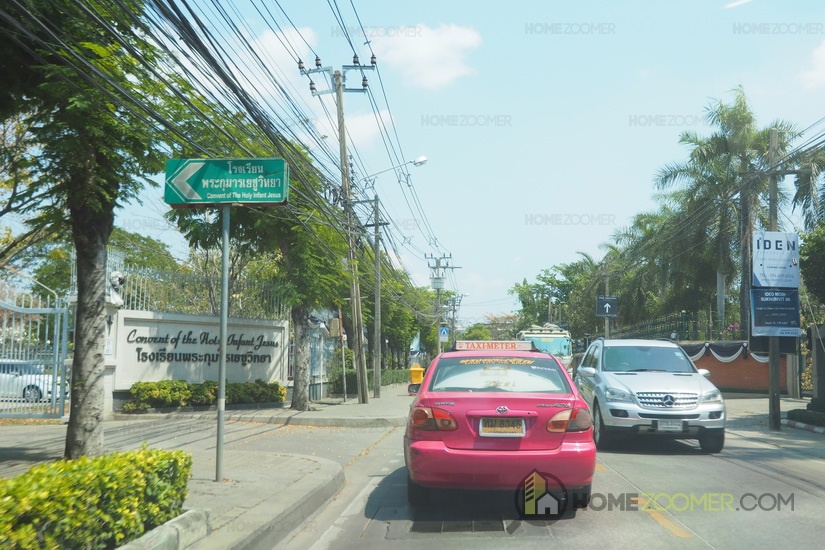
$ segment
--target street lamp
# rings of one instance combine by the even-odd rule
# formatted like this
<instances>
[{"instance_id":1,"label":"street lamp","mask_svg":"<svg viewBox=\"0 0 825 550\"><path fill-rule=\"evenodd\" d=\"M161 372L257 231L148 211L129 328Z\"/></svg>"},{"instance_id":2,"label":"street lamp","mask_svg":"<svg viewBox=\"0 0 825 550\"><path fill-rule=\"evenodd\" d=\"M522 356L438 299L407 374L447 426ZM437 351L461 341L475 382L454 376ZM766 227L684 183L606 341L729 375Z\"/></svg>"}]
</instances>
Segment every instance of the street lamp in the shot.
<instances>
[{"instance_id":1,"label":"street lamp","mask_svg":"<svg viewBox=\"0 0 825 550\"><path fill-rule=\"evenodd\" d=\"M372 179L377 175L401 168L407 165L412 165L417 167L423 165L427 163L428 159L427 157L422 155L414 159L378 172L372 174L368 176L363 177L360 181L364 182L369 181L371 185L373 183Z\"/></svg>"}]
</instances>

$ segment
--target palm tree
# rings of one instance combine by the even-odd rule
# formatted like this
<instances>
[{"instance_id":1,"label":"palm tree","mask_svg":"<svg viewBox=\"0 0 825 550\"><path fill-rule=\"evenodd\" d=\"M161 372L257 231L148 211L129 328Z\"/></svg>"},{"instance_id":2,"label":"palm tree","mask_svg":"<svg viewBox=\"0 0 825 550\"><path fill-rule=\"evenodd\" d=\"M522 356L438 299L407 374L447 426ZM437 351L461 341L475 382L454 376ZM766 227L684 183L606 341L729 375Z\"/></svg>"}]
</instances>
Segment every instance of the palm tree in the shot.
<instances>
[{"instance_id":1,"label":"palm tree","mask_svg":"<svg viewBox=\"0 0 825 550\"><path fill-rule=\"evenodd\" d=\"M730 105L720 101L708 107L706 121L717 129L705 138L689 132L683 134L680 141L692 147L687 163L664 167L657 177L657 184L662 188L684 181L697 201L696 208L713 213L709 220L715 228L713 245L718 255L718 271L719 286L727 268L734 262L730 238L732 230L729 218L735 211L731 207L734 198L738 198L739 231L737 236L740 262L740 319L743 326L748 326L751 278L751 235L759 220L761 226L766 226L766 197L769 182L765 172L769 169L768 159L771 127L778 130L779 142L776 152L780 157L785 155L791 143L798 135L792 124L779 120L762 129L758 128L742 87L733 90L734 98Z\"/></svg>"}]
</instances>

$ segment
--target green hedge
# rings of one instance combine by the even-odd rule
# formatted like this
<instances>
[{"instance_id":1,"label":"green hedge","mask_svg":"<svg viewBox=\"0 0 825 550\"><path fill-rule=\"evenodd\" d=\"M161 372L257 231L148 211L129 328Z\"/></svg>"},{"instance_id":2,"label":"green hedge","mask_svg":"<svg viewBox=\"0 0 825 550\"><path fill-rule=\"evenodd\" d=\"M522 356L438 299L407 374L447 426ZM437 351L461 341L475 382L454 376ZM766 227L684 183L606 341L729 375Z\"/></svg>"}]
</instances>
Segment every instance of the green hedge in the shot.
<instances>
[{"instance_id":1,"label":"green hedge","mask_svg":"<svg viewBox=\"0 0 825 550\"><path fill-rule=\"evenodd\" d=\"M76 460L65 460L34 466L25 473L10 479L0 479L0 549L107 549L116 548L179 515L187 495L187 487L192 465L191 455L185 452L143 448L135 451L116 453L95 458L82 457Z\"/></svg>"},{"instance_id":2,"label":"green hedge","mask_svg":"<svg viewBox=\"0 0 825 550\"><path fill-rule=\"evenodd\" d=\"M408 384L410 380L409 370L403 369L387 369L381 371L381 385L384 386L401 383L402 384ZM328 371L328 379L330 383L330 393L335 394L343 394L343 386L341 374L341 367ZM348 394L353 394L357 393L357 378L355 370L348 368L346 381ZM373 369L368 369L367 373L368 379L368 388L373 388L374 382L374 373Z\"/></svg>"},{"instance_id":3,"label":"green hedge","mask_svg":"<svg viewBox=\"0 0 825 550\"><path fill-rule=\"evenodd\" d=\"M166 380L155 382L136 382L130 389L133 398L122 407L124 412L143 411L154 408L173 408L189 406L210 406L215 404L218 391L218 382L212 381L191 384L181 380ZM282 403L286 397L286 389L276 382L268 383L260 379L253 382L235 383L227 383L225 391L226 404L273 403Z\"/></svg>"}]
</instances>

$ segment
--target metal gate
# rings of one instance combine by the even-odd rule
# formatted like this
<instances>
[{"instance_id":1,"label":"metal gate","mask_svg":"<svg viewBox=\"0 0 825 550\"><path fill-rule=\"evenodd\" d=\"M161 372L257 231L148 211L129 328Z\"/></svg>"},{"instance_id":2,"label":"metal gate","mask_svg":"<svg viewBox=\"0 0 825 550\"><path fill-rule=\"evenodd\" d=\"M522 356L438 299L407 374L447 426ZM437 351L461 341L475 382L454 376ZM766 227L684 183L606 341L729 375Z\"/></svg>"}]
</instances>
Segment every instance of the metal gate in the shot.
<instances>
[{"instance_id":1,"label":"metal gate","mask_svg":"<svg viewBox=\"0 0 825 550\"><path fill-rule=\"evenodd\" d=\"M55 418L65 414L70 384L65 363L68 349L68 310L56 296L42 296L16 286L13 280L5 279L0 281L0 370L0 417ZM18 276L29 278L18 272Z\"/></svg>"}]
</instances>

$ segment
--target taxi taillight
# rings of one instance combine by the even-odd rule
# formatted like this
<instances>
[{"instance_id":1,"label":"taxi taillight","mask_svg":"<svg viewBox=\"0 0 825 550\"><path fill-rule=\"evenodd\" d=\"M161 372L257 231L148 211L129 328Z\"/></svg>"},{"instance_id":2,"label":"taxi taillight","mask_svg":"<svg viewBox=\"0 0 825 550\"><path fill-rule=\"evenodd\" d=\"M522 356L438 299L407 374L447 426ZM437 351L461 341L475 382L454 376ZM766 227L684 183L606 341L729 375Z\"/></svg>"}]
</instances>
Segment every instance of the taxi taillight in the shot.
<instances>
[{"instance_id":1,"label":"taxi taillight","mask_svg":"<svg viewBox=\"0 0 825 550\"><path fill-rule=\"evenodd\" d=\"M558 412L547 423L547 431L553 433L572 431L584 431L592 427L593 423L592 417L590 413L587 409L575 408L573 409L566 409Z\"/></svg>"},{"instance_id":2,"label":"taxi taillight","mask_svg":"<svg viewBox=\"0 0 825 550\"><path fill-rule=\"evenodd\" d=\"M441 431L452 431L457 429L457 423L455 419L449 412L442 409L426 407L415 407L412 411L410 417L413 428L422 430Z\"/></svg>"}]
</instances>

